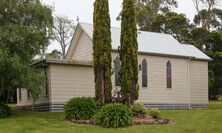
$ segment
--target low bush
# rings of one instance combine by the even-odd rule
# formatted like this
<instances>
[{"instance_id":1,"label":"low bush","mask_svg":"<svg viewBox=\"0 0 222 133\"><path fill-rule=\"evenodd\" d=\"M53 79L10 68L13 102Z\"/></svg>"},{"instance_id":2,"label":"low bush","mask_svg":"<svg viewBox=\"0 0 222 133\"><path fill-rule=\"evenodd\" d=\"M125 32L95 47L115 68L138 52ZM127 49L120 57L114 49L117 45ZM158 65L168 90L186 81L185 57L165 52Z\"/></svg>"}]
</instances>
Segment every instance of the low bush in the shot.
<instances>
[{"instance_id":1,"label":"low bush","mask_svg":"<svg viewBox=\"0 0 222 133\"><path fill-rule=\"evenodd\" d=\"M96 111L97 112L100 108L101 107L100 103L93 98L85 97L77 97L79 98L75 98L71 99L64 107L66 120L67 119L83 120L87 120L91 119L94 115Z\"/></svg>"},{"instance_id":2,"label":"low bush","mask_svg":"<svg viewBox=\"0 0 222 133\"><path fill-rule=\"evenodd\" d=\"M130 108L129 108L125 105L118 103L111 103L113 104L108 104L102 107L100 110L94 117L95 122L102 127L109 128L113 127L111 128L125 127L133 124L132 116L132 112Z\"/></svg>"},{"instance_id":3,"label":"low bush","mask_svg":"<svg viewBox=\"0 0 222 133\"><path fill-rule=\"evenodd\" d=\"M136 116L145 117L146 114L148 114L148 111L144 105L139 103L135 103L132 107L133 115Z\"/></svg>"},{"instance_id":4,"label":"low bush","mask_svg":"<svg viewBox=\"0 0 222 133\"><path fill-rule=\"evenodd\" d=\"M9 116L11 112L11 108L7 105L3 104L0 103L0 119L3 118L4 118Z\"/></svg>"},{"instance_id":5,"label":"low bush","mask_svg":"<svg viewBox=\"0 0 222 133\"><path fill-rule=\"evenodd\" d=\"M154 118L159 118L160 116L160 111L156 108L152 108L149 113L151 117L152 116Z\"/></svg>"}]
</instances>

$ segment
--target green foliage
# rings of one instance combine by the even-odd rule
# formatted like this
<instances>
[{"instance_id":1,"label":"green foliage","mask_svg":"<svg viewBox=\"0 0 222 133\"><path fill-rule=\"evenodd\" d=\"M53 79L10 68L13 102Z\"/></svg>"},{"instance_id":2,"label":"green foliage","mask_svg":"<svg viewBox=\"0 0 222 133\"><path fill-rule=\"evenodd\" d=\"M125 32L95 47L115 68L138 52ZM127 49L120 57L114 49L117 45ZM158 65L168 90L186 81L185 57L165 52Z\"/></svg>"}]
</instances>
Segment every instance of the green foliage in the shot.
<instances>
[{"instance_id":1,"label":"green foliage","mask_svg":"<svg viewBox=\"0 0 222 133\"><path fill-rule=\"evenodd\" d=\"M176 38L179 42L184 43L188 42L187 37L188 39L190 25L188 20L184 14L179 14L175 12L167 12L169 13L157 15L156 19L152 22L151 27L151 31L158 32L160 32L170 34Z\"/></svg>"},{"instance_id":2,"label":"green foliage","mask_svg":"<svg viewBox=\"0 0 222 133\"><path fill-rule=\"evenodd\" d=\"M40 93L41 93L41 91L44 86L45 82L44 81L44 77L45 79L43 69L34 69L26 68L28 69L23 69L23 73L24 74L20 75L25 77L21 77L21 79L20 83L22 83L22 86L31 92L31 94L33 105L33 110L35 107L35 103L38 98Z\"/></svg>"},{"instance_id":3,"label":"green foliage","mask_svg":"<svg viewBox=\"0 0 222 133\"><path fill-rule=\"evenodd\" d=\"M215 51L217 52L212 52L208 54L214 59L209 65L209 70L210 68L209 75L209 99L214 100L218 100L219 96L220 95L222 94L218 92L222 92L222 69L221 71L222 63L222 51Z\"/></svg>"},{"instance_id":4,"label":"green foliage","mask_svg":"<svg viewBox=\"0 0 222 133\"><path fill-rule=\"evenodd\" d=\"M51 38L52 32L51 34L51 29L53 25L53 21L52 12L50 8L41 4L40 2L35 3L33 0L1 0L0 3L0 16L0 41L2 46L5 46L5 49L9 50L9 54L12 55L16 54L24 60L26 61L30 59L34 56L39 53L42 48L47 46L49 43L49 39Z\"/></svg>"},{"instance_id":5,"label":"green foliage","mask_svg":"<svg viewBox=\"0 0 222 133\"><path fill-rule=\"evenodd\" d=\"M147 113L148 115L148 111L144 105L139 103L135 103L132 107L133 115L135 116L139 116L144 115L144 117Z\"/></svg>"},{"instance_id":6,"label":"green foliage","mask_svg":"<svg viewBox=\"0 0 222 133\"><path fill-rule=\"evenodd\" d=\"M100 108L100 106L101 106L99 102L97 102L94 98L84 97L76 97L78 98L74 98L69 101L64 107L65 111L65 117L68 119L82 120L86 120L91 119L94 115Z\"/></svg>"},{"instance_id":7,"label":"green foliage","mask_svg":"<svg viewBox=\"0 0 222 133\"><path fill-rule=\"evenodd\" d=\"M207 30L212 29L215 29L219 31L222 31L222 23L221 25L222 19L222 9L213 8L210 10L204 9L199 11L199 13L194 16L194 22L197 26L198 25L202 24L203 29L205 27L207 28L205 29L210 28Z\"/></svg>"},{"instance_id":8,"label":"green foliage","mask_svg":"<svg viewBox=\"0 0 222 133\"><path fill-rule=\"evenodd\" d=\"M61 52L57 50L53 50L52 52L47 54L46 57L48 59L61 59L63 56L63 59L65 55L61 53Z\"/></svg>"},{"instance_id":9,"label":"green foliage","mask_svg":"<svg viewBox=\"0 0 222 133\"><path fill-rule=\"evenodd\" d=\"M153 117L154 118L159 118L160 116L160 112L157 108L153 108L151 109L150 110L149 115Z\"/></svg>"},{"instance_id":10,"label":"green foliage","mask_svg":"<svg viewBox=\"0 0 222 133\"><path fill-rule=\"evenodd\" d=\"M210 31L207 30L202 28L193 28L191 32L191 34L192 38L191 36L192 41L191 43L193 44L201 50L202 50L204 45L206 46L208 45L208 41L210 36Z\"/></svg>"},{"instance_id":11,"label":"green foliage","mask_svg":"<svg viewBox=\"0 0 222 133\"><path fill-rule=\"evenodd\" d=\"M124 0L123 3L123 7L121 20L121 37L120 41L121 45L119 49L120 58L121 62L120 75L121 91L124 96L126 97L126 101L128 105L132 105L138 98L139 92L138 94L139 89L138 82L138 60L137 56L138 46L137 37L136 18L136 14L135 9L134 0Z\"/></svg>"},{"instance_id":12,"label":"green foliage","mask_svg":"<svg viewBox=\"0 0 222 133\"><path fill-rule=\"evenodd\" d=\"M130 108L129 108L125 105L120 104L116 103L112 104L108 104L102 107L99 112L95 114L94 118L97 124L101 126L101 127L110 128L126 127L127 126L132 125L132 112Z\"/></svg>"},{"instance_id":13,"label":"green foliage","mask_svg":"<svg viewBox=\"0 0 222 133\"><path fill-rule=\"evenodd\" d=\"M9 106L4 104L0 103L0 119L7 117L11 114L11 110Z\"/></svg>"},{"instance_id":14,"label":"green foliage","mask_svg":"<svg viewBox=\"0 0 222 133\"><path fill-rule=\"evenodd\" d=\"M177 7L177 0L149 0L143 1L137 0L136 3L136 13L137 23L141 31L142 30L147 31L151 31L151 26L152 24L156 19L158 15L163 14L170 12L173 8Z\"/></svg>"},{"instance_id":15,"label":"green foliage","mask_svg":"<svg viewBox=\"0 0 222 133\"><path fill-rule=\"evenodd\" d=\"M39 83L41 79L37 76L33 79L36 72L34 72L28 67L32 60L37 54L44 53L45 47L49 45L49 40L52 36L52 30L53 22L52 11L50 7L42 5L39 0L34 1L32 0L1 0L0 3L0 56L1 54L0 61L0 96L1 100L7 103L13 94L16 93L16 88L21 88L30 87L32 82L33 84ZM39 88L39 84L37 87L28 88L34 92L36 88L40 89ZM31 78L25 78L29 76Z\"/></svg>"},{"instance_id":16,"label":"green foliage","mask_svg":"<svg viewBox=\"0 0 222 133\"><path fill-rule=\"evenodd\" d=\"M102 103L107 103L111 101L111 92L112 88L111 77L111 60L112 62L111 53L111 49L112 51L111 44L111 40L110 21L110 17L109 13L108 0L96 0L94 4L94 9L93 20L94 24L93 37L93 62L94 66L95 84L95 88L96 98Z\"/></svg>"},{"instance_id":17,"label":"green foliage","mask_svg":"<svg viewBox=\"0 0 222 133\"><path fill-rule=\"evenodd\" d=\"M192 43L193 44L197 47L204 52L214 60L210 62L209 63L209 98L213 100L214 100L218 99L219 93L222 87L222 73L221 69L222 65L222 33L220 32L214 31L212 32L207 30L203 28L194 28L191 32L192 39L191 37Z\"/></svg>"},{"instance_id":18,"label":"green foliage","mask_svg":"<svg viewBox=\"0 0 222 133\"><path fill-rule=\"evenodd\" d=\"M16 64L17 64L16 61L17 58L9 58L11 57L7 56L6 51L3 51L0 46L0 54L1 52L0 61L0 100L3 102L9 103L7 102L9 101L11 94L12 96L15 91L16 90L11 88L14 88L16 85L16 83L15 78L19 75L17 75L13 72L17 69ZM2 52L1 51L2 50Z\"/></svg>"}]
</instances>

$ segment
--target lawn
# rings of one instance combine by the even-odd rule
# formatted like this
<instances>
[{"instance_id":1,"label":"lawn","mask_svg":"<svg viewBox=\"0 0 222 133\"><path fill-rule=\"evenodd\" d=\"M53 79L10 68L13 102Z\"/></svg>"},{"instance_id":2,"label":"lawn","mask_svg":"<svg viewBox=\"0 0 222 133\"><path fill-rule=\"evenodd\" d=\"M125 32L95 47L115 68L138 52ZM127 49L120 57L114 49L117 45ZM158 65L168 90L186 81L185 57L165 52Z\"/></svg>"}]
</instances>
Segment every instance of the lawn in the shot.
<instances>
[{"instance_id":1,"label":"lawn","mask_svg":"<svg viewBox=\"0 0 222 133\"><path fill-rule=\"evenodd\" d=\"M133 133L191 133L222 133L222 101L218 102L210 102L208 109L191 110L169 111L160 111L163 117L172 119L176 121L175 125L148 126L134 126L126 128L113 129L109 129L101 128L96 126L82 125L76 125L68 123L64 119L63 113L34 112L26 111L14 110L14 115L8 118L4 119L0 119L0 133L83 133L87 132L91 133L95 132L96 133L113 133L111 132L126 133L130 132Z\"/></svg>"}]
</instances>

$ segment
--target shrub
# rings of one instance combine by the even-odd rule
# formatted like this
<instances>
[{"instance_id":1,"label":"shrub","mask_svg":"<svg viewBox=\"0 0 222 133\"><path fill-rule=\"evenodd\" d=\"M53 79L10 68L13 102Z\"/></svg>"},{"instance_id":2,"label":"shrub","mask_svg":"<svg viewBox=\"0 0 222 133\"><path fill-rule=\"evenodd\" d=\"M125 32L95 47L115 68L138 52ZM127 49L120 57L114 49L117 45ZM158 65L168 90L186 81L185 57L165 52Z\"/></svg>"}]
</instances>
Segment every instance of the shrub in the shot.
<instances>
[{"instance_id":1,"label":"shrub","mask_svg":"<svg viewBox=\"0 0 222 133\"><path fill-rule=\"evenodd\" d=\"M146 114L148 114L148 111L144 105L139 103L135 103L132 107L133 115L136 116L141 116L145 117Z\"/></svg>"},{"instance_id":2,"label":"shrub","mask_svg":"<svg viewBox=\"0 0 222 133\"><path fill-rule=\"evenodd\" d=\"M65 116L67 119L84 120L88 120L92 118L94 116L95 112L97 112L100 108L100 103L93 98L85 97L77 97L79 98L74 98L69 101L64 107L65 111Z\"/></svg>"},{"instance_id":3,"label":"shrub","mask_svg":"<svg viewBox=\"0 0 222 133\"><path fill-rule=\"evenodd\" d=\"M102 107L100 110L94 117L95 122L102 127L110 128L111 127L116 128L121 127L125 127L131 125L133 121L132 120L132 113L131 109L127 107L128 106L118 103L111 103L113 104L108 104Z\"/></svg>"},{"instance_id":4,"label":"shrub","mask_svg":"<svg viewBox=\"0 0 222 133\"><path fill-rule=\"evenodd\" d=\"M8 117L10 115L11 111L10 107L8 105L2 104L0 102L0 119L3 118Z\"/></svg>"},{"instance_id":5,"label":"shrub","mask_svg":"<svg viewBox=\"0 0 222 133\"><path fill-rule=\"evenodd\" d=\"M152 116L154 118L159 118L160 116L160 112L157 108L153 108L150 110L150 114L149 112L150 116Z\"/></svg>"}]
</instances>

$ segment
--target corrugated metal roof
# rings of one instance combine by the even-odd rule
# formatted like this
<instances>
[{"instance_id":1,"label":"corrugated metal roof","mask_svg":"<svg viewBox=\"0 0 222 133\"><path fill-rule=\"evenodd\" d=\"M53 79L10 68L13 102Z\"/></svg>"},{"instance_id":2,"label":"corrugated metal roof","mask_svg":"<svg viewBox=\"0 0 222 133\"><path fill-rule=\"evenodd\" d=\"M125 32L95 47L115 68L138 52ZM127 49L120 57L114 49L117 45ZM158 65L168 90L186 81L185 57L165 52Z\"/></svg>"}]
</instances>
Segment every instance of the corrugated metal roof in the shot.
<instances>
[{"instance_id":1,"label":"corrugated metal roof","mask_svg":"<svg viewBox=\"0 0 222 133\"><path fill-rule=\"evenodd\" d=\"M91 66L93 65L92 61L82 61L80 60L76 61L78 60L72 61L70 61L62 59L40 59L42 60L38 60L29 65L29 67L36 67L40 66L41 67L45 67L48 63L51 64L62 64L77 65Z\"/></svg>"},{"instance_id":2,"label":"corrugated metal roof","mask_svg":"<svg viewBox=\"0 0 222 133\"><path fill-rule=\"evenodd\" d=\"M189 44L183 44L182 46L186 49L189 54L190 52L190 55L198 59L205 60L213 60L204 53L194 46Z\"/></svg>"},{"instance_id":3,"label":"corrugated metal roof","mask_svg":"<svg viewBox=\"0 0 222 133\"><path fill-rule=\"evenodd\" d=\"M181 45L175 38L168 34L159 33L140 31L138 31L138 39L137 37L138 43L138 50L139 52L148 53L159 54L175 56L190 57L206 60L212 60L209 57L195 47L190 45ZM112 49L117 50L120 45L120 35L121 31L120 28L111 28L112 37ZM93 25L91 24L83 23L79 23L79 24L82 28L88 35L92 40L93 30Z\"/></svg>"}]
</instances>

